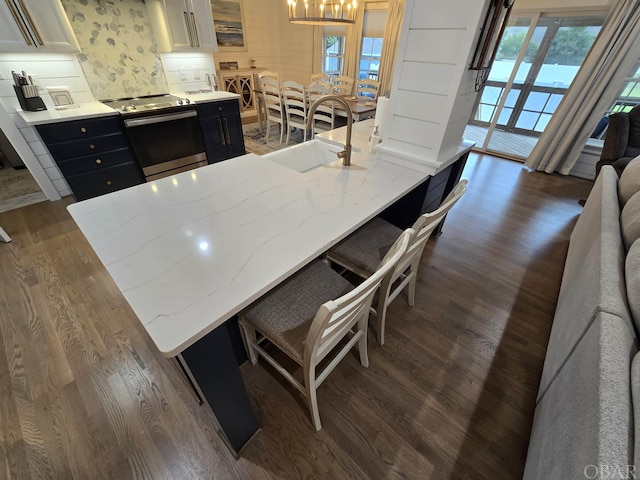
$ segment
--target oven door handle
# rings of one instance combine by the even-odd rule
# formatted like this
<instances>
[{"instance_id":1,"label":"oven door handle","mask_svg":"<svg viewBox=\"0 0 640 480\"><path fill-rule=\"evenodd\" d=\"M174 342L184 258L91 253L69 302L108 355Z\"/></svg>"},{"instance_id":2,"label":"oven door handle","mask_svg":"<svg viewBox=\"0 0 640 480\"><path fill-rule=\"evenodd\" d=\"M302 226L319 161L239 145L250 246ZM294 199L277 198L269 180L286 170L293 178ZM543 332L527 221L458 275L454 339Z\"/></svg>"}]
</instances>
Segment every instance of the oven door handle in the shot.
<instances>
[{"instance_id":1,"label":"oven door handle","mask_svg":"<svg viewBox=\"0 0 640 480\"><path fill-rule=\"evenodd\" d=\"M155 115L141 118L131 119L124 120L125 126L130 128L133 127L143 126L152 124L198 116L196 110L190 110L185 112L173 113L159 115Z\"/></svg>"}]
</instances>

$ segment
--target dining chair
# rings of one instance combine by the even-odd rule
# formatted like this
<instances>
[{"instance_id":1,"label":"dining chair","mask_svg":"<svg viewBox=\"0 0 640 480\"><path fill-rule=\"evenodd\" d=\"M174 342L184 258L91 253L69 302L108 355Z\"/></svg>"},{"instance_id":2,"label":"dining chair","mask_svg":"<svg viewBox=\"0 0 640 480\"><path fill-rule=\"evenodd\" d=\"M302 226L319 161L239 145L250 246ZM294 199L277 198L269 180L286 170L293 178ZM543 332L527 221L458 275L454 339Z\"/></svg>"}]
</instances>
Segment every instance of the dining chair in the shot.
<instances>
[{"instance_id":1,"label":"dining chair","mask_svg":"<svg viewBox=\"0 0 640 480\"><path fill-rule=\"evenodd\" d=\"M275 72L266 70L258 73L258 77L259 79L266 78L271 78L277 81L279 81L279 76L277 72Z\"/></svg>"},{"instance_id":2,"label":"dining chair","mask_svg":"<svg viewBox=\"0 0 640 480\"><path fill-rule=\"evenodd\" d=\"M292 128L299 128L303 130L303 141L306 141L307 133L306 125L308 108L307 97L304 85L293 81L287 81L282 83L282 94L286 117L287 131L285 145L288 145Z\"/></svg>"},{"instance_id":3,"label":"dining chair","mask_svg":"<svg viewBox=\"0 0 640 480\"><path fill-rule=\"evenodd\" d=\"M371 79L361 79L357 82L356 89L356 97L366 97L375 101L377 100L380 85L379 81Z\"/></svg>"},{"instance_id":4,"label":"dining chair","mask_svg":"<svg viewBox=\"0 0 640 480\"><path fill-rule=\"evenodd\" d=\"M330 87L331 85L331 80L329 76L325 73L318 73L316 74L312 74L311 77L310 85L317 84L318 84L322 85L326 87Z\"/></svg>"},{"instance_id":5,"label":"dining chair","mask_svg":"<svg viewBox=\"0 0 640 480\"><path fill-rule=\"evenodd\" d=\"M401 258L408 247L412 230L408 230L398 238L373 274L358 286L354 287L323 260L316 260L272 290L239 314L239 323L250 361L255 365L260 355L306 397L313 425L318 430L322 429L317 400L317 389L348 352L358 343L361 366L368 367L367 341L368 318L373 297L382 280ZM278 362L262 345L268 341L302 367L302 382ZM319 363L338 347L340 349L333 353L331 360L318 372Z\"/></svg>"},{"instance_id":6,"label":"dining chair","mask_svg":"<svg viewBox=\"0 0 640 480\"><path fill-rule=\"evenodd\" d=\"M333 83L334 93L344 95L352 95L354 81L353 78L346 76L338 76L333 79Z\"/></svg>"},{"instance_id":7,"label":"dining chair","mask_svg":"<svg viewBox=\"0 0 640 480\"><path fill-rule=\"evenodd\" d=\"M444 200L437 210L419 216L411 228L414 232L406 253L396 266L382 281L375 310L375 327L378 343L383 346L384 340L387 307L399 294L407 286L408 304L414 307L417 276L420 259L429 237L466 190L467 180L461 180ZM403 231L399 228L379 217L376 217L328 251L326 256L328 260L349 270L363 278L368 278L375 271L384 254Z\"/></svg>"},{"instance_id":8,"label":"dining chair","mask_svg":"<svg viewBox=\"0 0 640 480\"><path fill-rule=\"evenodd\" d=\"M315 135L316 130L321 131L327 131L335 128L335 121L336 115L334 102L320 104L313 115L312 129L311 133L312 139ZM333 93L332 87L327 87L320 84L313 84L308 86L307 92L310 105L320 98Z\"/></svg>"},{"instance_id":9,"label":"dining chair","mask_svg":"<svg viewBox=\"0 0 640 480\"><path fill-rule=\"evenodd\" d=\"M269 138L271 123L280 124L280 143L282 143L285 125L285 111L282 98L280 86L279 82L271 77L266 76L260 79L263 102L266 116L266 131L265 138Z\"/></svg>"}]
</instances>

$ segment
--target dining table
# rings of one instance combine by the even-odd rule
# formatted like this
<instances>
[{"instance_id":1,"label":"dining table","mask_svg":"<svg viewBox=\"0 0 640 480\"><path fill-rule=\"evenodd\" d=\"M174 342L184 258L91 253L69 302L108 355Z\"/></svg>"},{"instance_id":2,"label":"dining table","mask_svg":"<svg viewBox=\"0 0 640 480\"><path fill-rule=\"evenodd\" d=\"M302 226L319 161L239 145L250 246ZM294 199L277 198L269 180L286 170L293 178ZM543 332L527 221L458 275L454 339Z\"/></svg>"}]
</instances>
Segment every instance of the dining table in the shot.
<instances>
[{"instance_id":1,"label":"dining table","mask_svg":"<svg viewBox=\"0 0 640 480\"><path fill-rule=\"evenodd\" d=\"M340 95L348 103L352 113L353 120L356 122L375 117L377 106L377 101L373 98L362 96L358 97L344 94ZM256 105L260 130L263 131L263 123L264 103L262 97L262 90L257 86L253 91L256 101ZM335 114L341 117L347 118L347 112L341 104L335 103Z\"/></svg>"},{"instance_id":2,"label":"dining table","mask_svg":"<svg viewBox=\"0 0 640 480\"><path fill-rule=\"evenodd\" d=\"M352 113L355 122L375 117L377 106L377 102L371 98L362 96L358 97L346 95L340 95L348 103ZM341 104L337 103L336 102L335 109L336 114L343 117L347 117L347 113Z\"/></svg>"}]
</instances>

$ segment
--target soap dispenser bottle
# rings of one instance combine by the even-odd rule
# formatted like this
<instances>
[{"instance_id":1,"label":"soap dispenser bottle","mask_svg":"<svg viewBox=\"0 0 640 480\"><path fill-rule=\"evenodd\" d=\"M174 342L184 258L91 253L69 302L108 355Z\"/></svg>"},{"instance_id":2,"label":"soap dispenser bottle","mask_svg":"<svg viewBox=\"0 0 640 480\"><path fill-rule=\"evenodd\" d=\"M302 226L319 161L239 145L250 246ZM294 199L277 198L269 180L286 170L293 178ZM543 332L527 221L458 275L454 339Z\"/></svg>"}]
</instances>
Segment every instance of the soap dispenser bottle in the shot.
<instances>
[{"instance_id":1,"label":"soap dispenser bottle","mask_svg":"<svg viewBox=\"0 0 640 480\"><path fill-rule=\"evenodd\" d=\"M369 151L373 153L374 146L381 142L381 139L379 131L379 126L375 124L373 132L369 138Z\"/></svg>"}]
</instances>

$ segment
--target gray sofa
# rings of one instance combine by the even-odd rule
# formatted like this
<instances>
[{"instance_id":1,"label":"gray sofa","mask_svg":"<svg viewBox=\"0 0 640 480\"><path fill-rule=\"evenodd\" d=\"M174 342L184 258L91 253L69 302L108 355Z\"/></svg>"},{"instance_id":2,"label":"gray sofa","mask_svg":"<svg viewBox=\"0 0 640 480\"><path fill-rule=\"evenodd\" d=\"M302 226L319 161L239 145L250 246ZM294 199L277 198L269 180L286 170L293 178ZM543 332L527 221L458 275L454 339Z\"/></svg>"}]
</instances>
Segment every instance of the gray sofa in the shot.
<instances>
[{"instance_id":1,"label":"gray sofa","mask_svg":"<svg viewBox=\"0 0 640 480\"><path fill-rule=\"evenodd\" d=\"M634 425L640 424L640 359L631 366L638 349L637 331L640 324L640 241L633 240L640 228L640 192L635 194L640 188L640 156L626 168L620 179L612 166L603 166L571 235L563 276L540 383L524 475L525 480L640 478L640 466L635 473L634 454L640 456L640 447L634 447L634 437L640 446L640 435L634 435ZM639 419L634 422L634 410Z\"/></svg>"}]
</instances>

